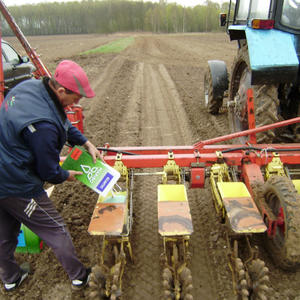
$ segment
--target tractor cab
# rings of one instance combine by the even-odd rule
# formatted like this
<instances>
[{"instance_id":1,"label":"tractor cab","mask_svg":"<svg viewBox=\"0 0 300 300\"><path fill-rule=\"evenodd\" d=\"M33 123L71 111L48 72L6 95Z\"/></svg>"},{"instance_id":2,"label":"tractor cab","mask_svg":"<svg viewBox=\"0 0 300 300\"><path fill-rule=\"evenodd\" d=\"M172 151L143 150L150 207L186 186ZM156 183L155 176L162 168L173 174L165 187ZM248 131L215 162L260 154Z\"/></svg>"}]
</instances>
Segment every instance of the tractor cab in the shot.
<instances>
[{"instance_id":1,"label":"tractor cab","mask_svg":"<svg viewBox=\"0 0 300 300\"><path fill-rule=\"evenodd\" d=\"M269 17L270 6L271 0L261 1L239 0L241 1L237 1L236 6L234 18L234 24L246 24L248 19L268 19Z\"/></svg>"},{"instance_id":2,"label":"tractor cab","mask_svg":"<svg viewBox=\"0 0 300 300\"><path fill-rule=\"evenodd\" d=\"M280 14L278 14L279 21L278 23L278 27L289 32L294 32L299 34L300 32L300 17L299 19L300 13L300 1L298 0L284 0L283 2L283 6L281 7Z\"/></svg>"},{"instance_id":3,"label":"tractor cab","mask_svg":"<svg viewBox=\"0 0 300 300\"><path fill-rule=\"evenodd\" d=\"M279 24L281 24L281 26L285 27L290 30L296 30L299 34L300 32L300 17L299 19L300 13L300 1L298 0L284 0L280 15L280 20Z\"/></svg>"},{"instance_id":4,"label":"tractor cab","mask_svg":"<svg viewBox=\"0 0 300 300\"><path fill-rule=\"evenodd\" d=\"M231 25L245 25L257 29L268 29L275 28L289 33L300 34L300 0L266 0L262 1L258 0L236 0L238 1L230 1L228 17L228 22L223 22L223 26L227 24L227 26ZM230 17L230 11L234 4L235 3L234 14L232 20Z\"/></svg>"},{"instance_id":5,"label":"tractor cab","mask_svg":"<svg viewBox=\"0 0 300 300\"><path fill-rule=\"evenodd\" d=\"M300 0L238 0L229 2L228 14L220 13L220 25L225 26L231 40L236 40L238 44L237 54L234 60L229 79L226 65L224 61L214 60L208 62L208 68L204 80L205 102L208 111L212 114L218 114L223 104L223 98L228 94L228 100L226 104L228 110L229 124L232 132L249 129L248 110L248 90L251 89L254 95L254 102L255 120L250 120L258 127L276 122L283 119L290 119L300 115L300 70L299 66L300 56ZM257 135L259 143L282 142L294 142L300 140L300 124L289 128L282 135L271 131Z\"/></svg>"}]
</instances>

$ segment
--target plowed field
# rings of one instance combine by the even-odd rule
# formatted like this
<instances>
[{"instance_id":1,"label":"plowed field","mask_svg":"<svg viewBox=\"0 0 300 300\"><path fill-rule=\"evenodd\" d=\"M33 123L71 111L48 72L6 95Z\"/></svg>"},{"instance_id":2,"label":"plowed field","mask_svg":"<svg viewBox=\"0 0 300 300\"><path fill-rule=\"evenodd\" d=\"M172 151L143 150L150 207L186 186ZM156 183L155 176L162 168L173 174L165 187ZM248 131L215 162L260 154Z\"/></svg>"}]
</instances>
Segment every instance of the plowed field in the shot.
<instances>
[{"instance_id":1,"label":"plowed field","mask_svg":"<svg viewBox=\"0 0 300 300\"><path fill-rule=\"evenodd\" d=\"M93 99L83 99L81 104L84 108L85 135L98 147L108 143L112 146L158 146L191 145L198 141L219 136L229 133L225 114L217 117L208 115L204 107L203 79L208 59L220 59L226 61L229 71L236 51L236 44L230 41L225 33L211 34L198 34L158 35L134 34L135 42L120 54L95 54L88 56L79 56L80 52L93 48L127 35L89 35L33 37L29 38L30 43L37 51L45 65L53 72L56 64L62 59L73 59L86 70L97 96ZM192 257L190 265L194 287L193 294L195 300L230 300L236 298L232 289L232 277L227 258L226 227L220 224L214 209L208 182L205 189L188 190L188 196L194 229L190 245ZM135 261L126 265L123 283L123 300L157 300L162 298L162 269L160 263L160 255L162 251L162 240L158 232L156 187L160 178L140 176L134 182L133 208L134 218L131 240ZM97 198L96 194L78 182L72 183L67 182L57 186L51 198L67 223L79 256L88 267L98 263L102 239L88 234L87 230ZM17 292L8 295L1 288L0 299L31 300L51 300L84 299L84 292L72 293L67 275L57 261L51 250L46 245L41 254L32 255L16 254L18 262L29 261L34 272ZM271 288L267 299L296 299L300 294L300 272L290 273L277 269L261 246L260 256L270 270ZM14 39L6 38L19 48L18 43Z\"/></svg>"}]
</instances>

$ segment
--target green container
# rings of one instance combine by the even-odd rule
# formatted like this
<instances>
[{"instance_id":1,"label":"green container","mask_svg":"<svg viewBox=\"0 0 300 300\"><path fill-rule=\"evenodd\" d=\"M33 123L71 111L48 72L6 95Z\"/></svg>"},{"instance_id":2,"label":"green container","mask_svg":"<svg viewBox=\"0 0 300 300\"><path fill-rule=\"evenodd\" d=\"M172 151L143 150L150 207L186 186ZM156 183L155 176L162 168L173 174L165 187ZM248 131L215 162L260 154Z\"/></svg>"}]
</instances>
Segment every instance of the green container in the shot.
<instances>
[{"instance_id":1,"label":"green container","mask_svg":"<svg viewBox=\"0 0 300 300\"><path fill-rule=\"evenodd\" d=\"M42 250L43 245L43 241L34 233L28 228L24 225L22 224L18 238L18 242L16 250L17 253L40 253Z\"/></svg>"},{"instance_id":2,"label":"green container","mask_svg":"<svg viewBox=\"0 0 300 300\"><path fill-rule=\"evenodd\" d=\"M72 170L81 171L83 175L74 175L77 179L99 194L105 197L120 177L120 173L115 169L98 159L94 164L92 157L85 149L81 147L75 146L69 154L63 163L62 168L66 170Z\"/></svg>"}]
</instances>

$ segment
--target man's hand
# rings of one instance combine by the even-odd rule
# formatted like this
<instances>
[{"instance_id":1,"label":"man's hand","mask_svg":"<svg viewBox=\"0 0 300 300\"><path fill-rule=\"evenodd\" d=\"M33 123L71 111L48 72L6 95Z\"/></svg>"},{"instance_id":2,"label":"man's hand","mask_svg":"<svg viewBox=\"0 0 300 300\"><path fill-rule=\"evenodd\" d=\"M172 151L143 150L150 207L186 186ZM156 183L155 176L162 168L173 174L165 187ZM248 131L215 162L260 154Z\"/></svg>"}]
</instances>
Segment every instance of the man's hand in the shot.
<instances>
[{"instance_id":1,"label":"man's hand","mask_svg":"<svg viewBox=\"0 0 300 300\"><path fill-rule=\"evenodd\" d=\"M103 161L104 161L103 157L100 153L98 149L89 141L88 141L82 146L84 146L87 151L88 149L88 151L91 155L93 159L93 162L96 163L96 160L97 158L102 160Z\"/></svg>"},{"instance_id":2,"label":"man's hand","mask_svg":"<svg viewBox=\"0 0 300 300\"><path fill-rule=\"evenodd\" d=\"M68 169L69 174L69 178L68 176L67 181L74 181L76 180L75 175L82 175L83 173L79 171L69 170Z\"/></svg>"}]
</instances>

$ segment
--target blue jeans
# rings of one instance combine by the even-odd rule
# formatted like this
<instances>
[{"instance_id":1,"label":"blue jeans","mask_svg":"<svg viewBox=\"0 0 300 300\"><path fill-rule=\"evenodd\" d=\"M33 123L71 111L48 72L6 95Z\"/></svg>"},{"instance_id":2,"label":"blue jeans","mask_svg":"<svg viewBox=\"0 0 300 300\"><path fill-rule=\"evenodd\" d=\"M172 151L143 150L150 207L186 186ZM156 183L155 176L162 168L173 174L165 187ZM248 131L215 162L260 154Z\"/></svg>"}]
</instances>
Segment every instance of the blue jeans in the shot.
<instances>
[{"instance_id":1,"label":"blue jeans","mask_svg":"<svg viewBox=\"0 0 300 300\"><path fill-rule=\"evenodd\" d=\"M11 197L0 199L0 278L5 283L11 283L16 281L21 274L19 265L16 263L14 255L18 240L17 240L20 230L21 222L25 225L41 238L54 252L57 258L60 262L71 280L84 278L86 275L86 269L78 259L69 233L63 220L55 208L52 202L45 192L33 199L17 197Z\"/></svg>"}]
</instances>

